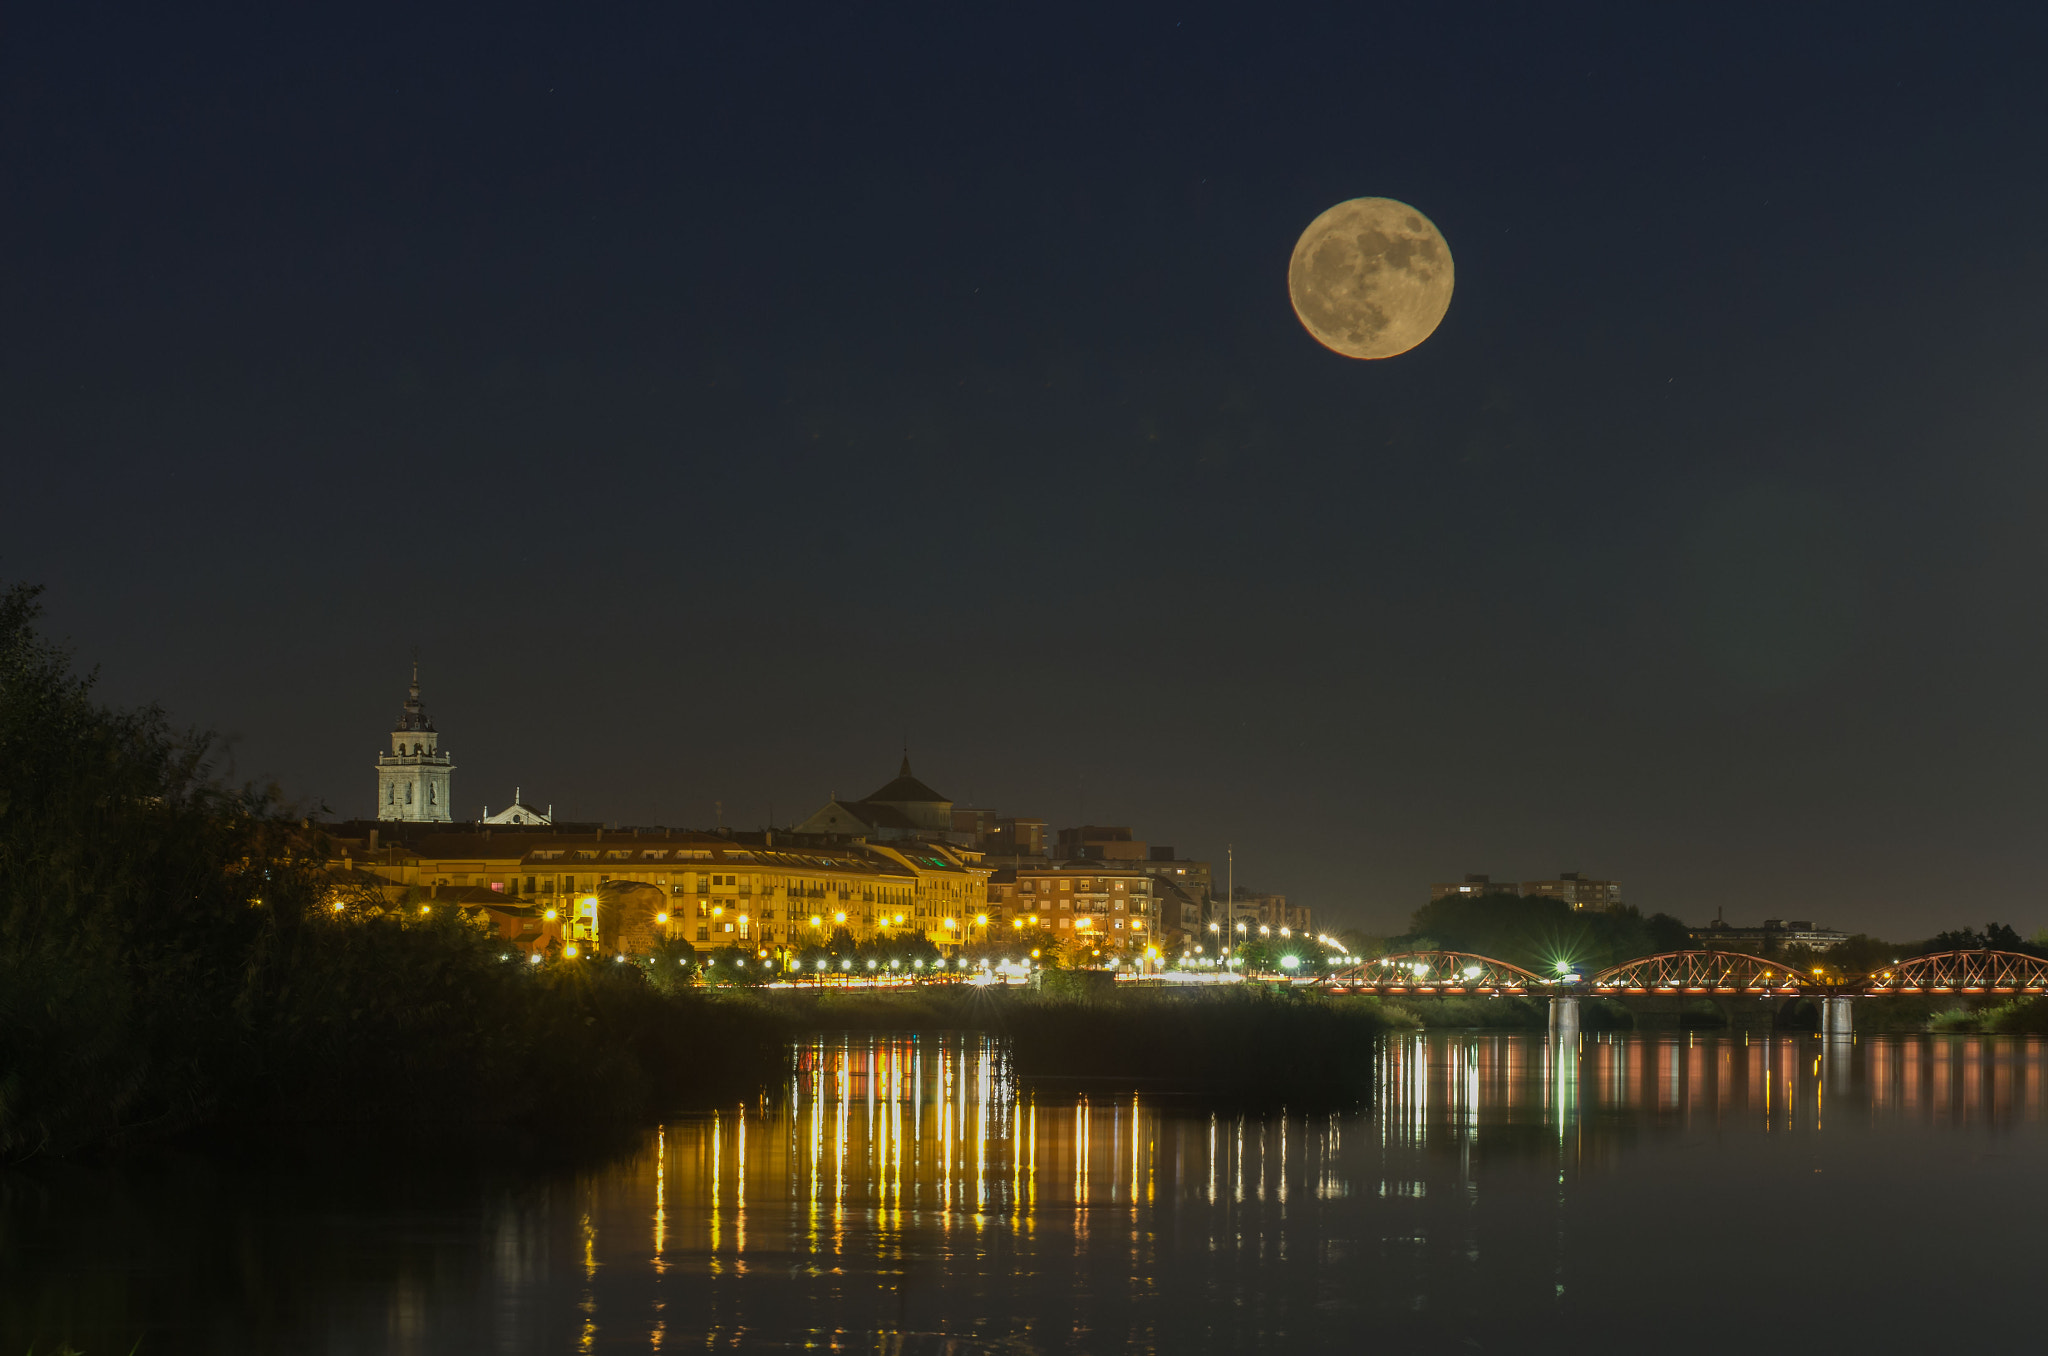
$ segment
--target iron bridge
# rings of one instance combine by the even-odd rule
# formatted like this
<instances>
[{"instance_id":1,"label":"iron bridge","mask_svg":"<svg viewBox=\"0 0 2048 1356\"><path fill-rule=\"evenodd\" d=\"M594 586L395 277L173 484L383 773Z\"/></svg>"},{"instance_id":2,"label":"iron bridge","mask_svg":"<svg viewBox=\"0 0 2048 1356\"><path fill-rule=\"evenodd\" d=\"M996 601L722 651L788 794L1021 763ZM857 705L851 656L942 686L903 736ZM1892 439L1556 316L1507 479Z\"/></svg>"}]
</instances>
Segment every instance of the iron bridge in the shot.
<instances>
[{"instance_id":1,"label":"iron bridge","mask_svg":"<svg viewBox=\"0 0 2048 1356\"><path fill-rule=\"evenodd\" d=\"M1943 952L1909 958L1868 974L1844 974L1822 967L1812 972L1795 971L1778 962L1749 954L1711 950L1674 951L1630 960L1584 979L1575 975L1541 975L1505 961L1468 952L1434 950L1399 953L1335 972L1317 981L1317 987L1334 994L1367 993L1388 996L1570 996L1619 998L1705 996L1873 998L1900 995L2048 995L2048 960L2015 952L1985 949Z\"/></svg>"}]
</instances>

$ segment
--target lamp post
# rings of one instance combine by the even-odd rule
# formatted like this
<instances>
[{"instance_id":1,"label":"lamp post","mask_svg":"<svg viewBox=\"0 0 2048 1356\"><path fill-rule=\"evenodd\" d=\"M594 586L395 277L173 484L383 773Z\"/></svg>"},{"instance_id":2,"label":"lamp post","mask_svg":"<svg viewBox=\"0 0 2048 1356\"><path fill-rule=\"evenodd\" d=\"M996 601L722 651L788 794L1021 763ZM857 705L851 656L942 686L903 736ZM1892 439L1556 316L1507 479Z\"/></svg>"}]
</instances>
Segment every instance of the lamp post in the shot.
<instances>
[{"instance_id":1,"label":"lamp post","mask_svg":"<svg viewBox=\"0 0 2048 1356\"><path fill-rule=\"evenodd\" d=\"M1223 934L1225 949L1223 961L1225 974L1229 973L1232 950L1232 932L1231 925L1235 923L1234 904L1234 844L1227 844L1227 881L1224 917L1225 926Z\"/></svg>"}]
</instances>

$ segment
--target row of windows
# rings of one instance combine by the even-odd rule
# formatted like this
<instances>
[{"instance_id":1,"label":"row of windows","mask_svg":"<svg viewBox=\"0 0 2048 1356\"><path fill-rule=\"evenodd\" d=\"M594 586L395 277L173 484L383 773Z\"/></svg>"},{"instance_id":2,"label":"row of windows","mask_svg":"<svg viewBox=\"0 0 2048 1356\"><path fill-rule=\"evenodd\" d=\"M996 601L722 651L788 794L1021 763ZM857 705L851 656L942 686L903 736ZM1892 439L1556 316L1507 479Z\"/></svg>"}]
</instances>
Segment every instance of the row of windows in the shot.
<instances>
[{"instance_id":1,"label":"row of windows","mask_svg":"<svg viewBox=\"0 0 2048 1356\"><path fill-rule=\"evenodd\" d=\"M1121 880L1102 882L1102 891L1124 892L1128 887L1137 893L1146 893L1146 883L1142 881L1131 883ZM1063 877L1056 883L1059 892L1071 892L1077 888L1075 880ZM1018 889L1026 893L1037 892L1034 881L1026 880L1019 883ZM1091 892L1089 878L1080 878L1078 888L1085 893ZM1053 892L1055 888L1053 880L1042 881L1044 892Z\"/></svg>"}]
</instances>

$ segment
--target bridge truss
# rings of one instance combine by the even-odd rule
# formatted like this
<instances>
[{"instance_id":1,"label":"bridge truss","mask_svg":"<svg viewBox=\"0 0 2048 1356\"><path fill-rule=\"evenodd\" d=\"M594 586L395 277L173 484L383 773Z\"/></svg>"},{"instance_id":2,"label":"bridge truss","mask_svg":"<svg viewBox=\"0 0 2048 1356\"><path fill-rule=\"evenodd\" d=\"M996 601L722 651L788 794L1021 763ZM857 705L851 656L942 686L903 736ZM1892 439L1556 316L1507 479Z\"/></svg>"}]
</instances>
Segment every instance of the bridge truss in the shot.
<instances>
[{"instance_id":1,"label":"bridge truss","mask_svg":"<svg viewBox=\"0 0 2048 1356\"><path fill-rule=\"evenodd\" d=\"M1328 992L1448 996L1465 995L1525 995L1534 990L1553 991L1556 983L1510 963L1477 954L1452 951L1418 951L1393 955L1333 973L1319 983Z\"/></svg>"},{"instance_id":2,"label":"bridge truss","mask_svg":"<svg viewBox=\"0 0 2048 1356\"><path fill-rule=\"evenodd\" d=\"M1881 971L1845 982L1841 991L1869 996L1927 994L1989 994L2036 995L2048 993L2048 961L2019 953L1996 950L1949 951L1909 958Z\"/></svg>"},{"instance_id":3,"label":"bridge truss","mask_svg":"<svg viewBox=\"0 0 2048 1356\"><path fill-rule=\"evenodd\" d=\"M1718 995L1794 996L1819 990L1834 991L1831 985L1787 968L1783 963L1744 953L1689 949L1640 958L1593 975L1589 986L1597 996Z\"/></svg>"},{"instance_id":4,"label":"bridge truss","mask_svg":"<svg viewBox=\"0 0 2048 1356\"><path fill-rule=\"evenodd\" d=\"M1628 961L1578 983L1577 977L1546 977L1504 961L1474 953L1436 950L1399 953L1335 972L1316 982L1332 994L1361 993L1420 996L1569 995L1621 998L1686 996L1823 997L1874 997L1929 994L2048 995L2048 960L2020 953L1994 950L1953 951L1910 958L1868 975L1841 974L1825 968L1804 974L1780 962L1744 953L1709 950L1674 951Z\"/></svg>"}]
</instances>

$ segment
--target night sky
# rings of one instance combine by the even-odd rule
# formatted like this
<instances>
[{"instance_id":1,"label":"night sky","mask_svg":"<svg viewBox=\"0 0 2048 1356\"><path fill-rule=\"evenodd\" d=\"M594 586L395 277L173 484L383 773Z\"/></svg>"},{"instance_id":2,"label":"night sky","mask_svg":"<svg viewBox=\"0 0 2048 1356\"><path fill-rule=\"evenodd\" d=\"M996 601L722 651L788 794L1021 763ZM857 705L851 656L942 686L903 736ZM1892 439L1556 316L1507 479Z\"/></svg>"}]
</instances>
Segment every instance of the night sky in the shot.
<instances>
[{"instance_id":1,"label":"night sky","mask_svg":"<svg viewBox=\"0 0 2048 1356\"><path fill-rule=\"evenodd\" d=\"M1782 916L1905 937L1988 918L2048 925L2048 664L2047 87L2042 6L1370 6L825 8L645 5L437 9L49 5L9 15L0 59L0 577L46 583L47 627L103 671L103 692L233 736L233 770L343 815L367 814L414 646L467 815L525 793L567 817L681 825L784 823L888 780L907 736L917 773L957 800L1064 824L1112 822L1218 862L1234 841L1240 882L1291 893L1327 924L1397 929L1434 879L1589 872L1688 920ZM1457 296L1431 340L1383 363L1339 359L1301 330L1284 285L1294 239L1328 205L1366 194L1412 202L1441 227L1457 260Z\"/></svg>"}]
</instances>

